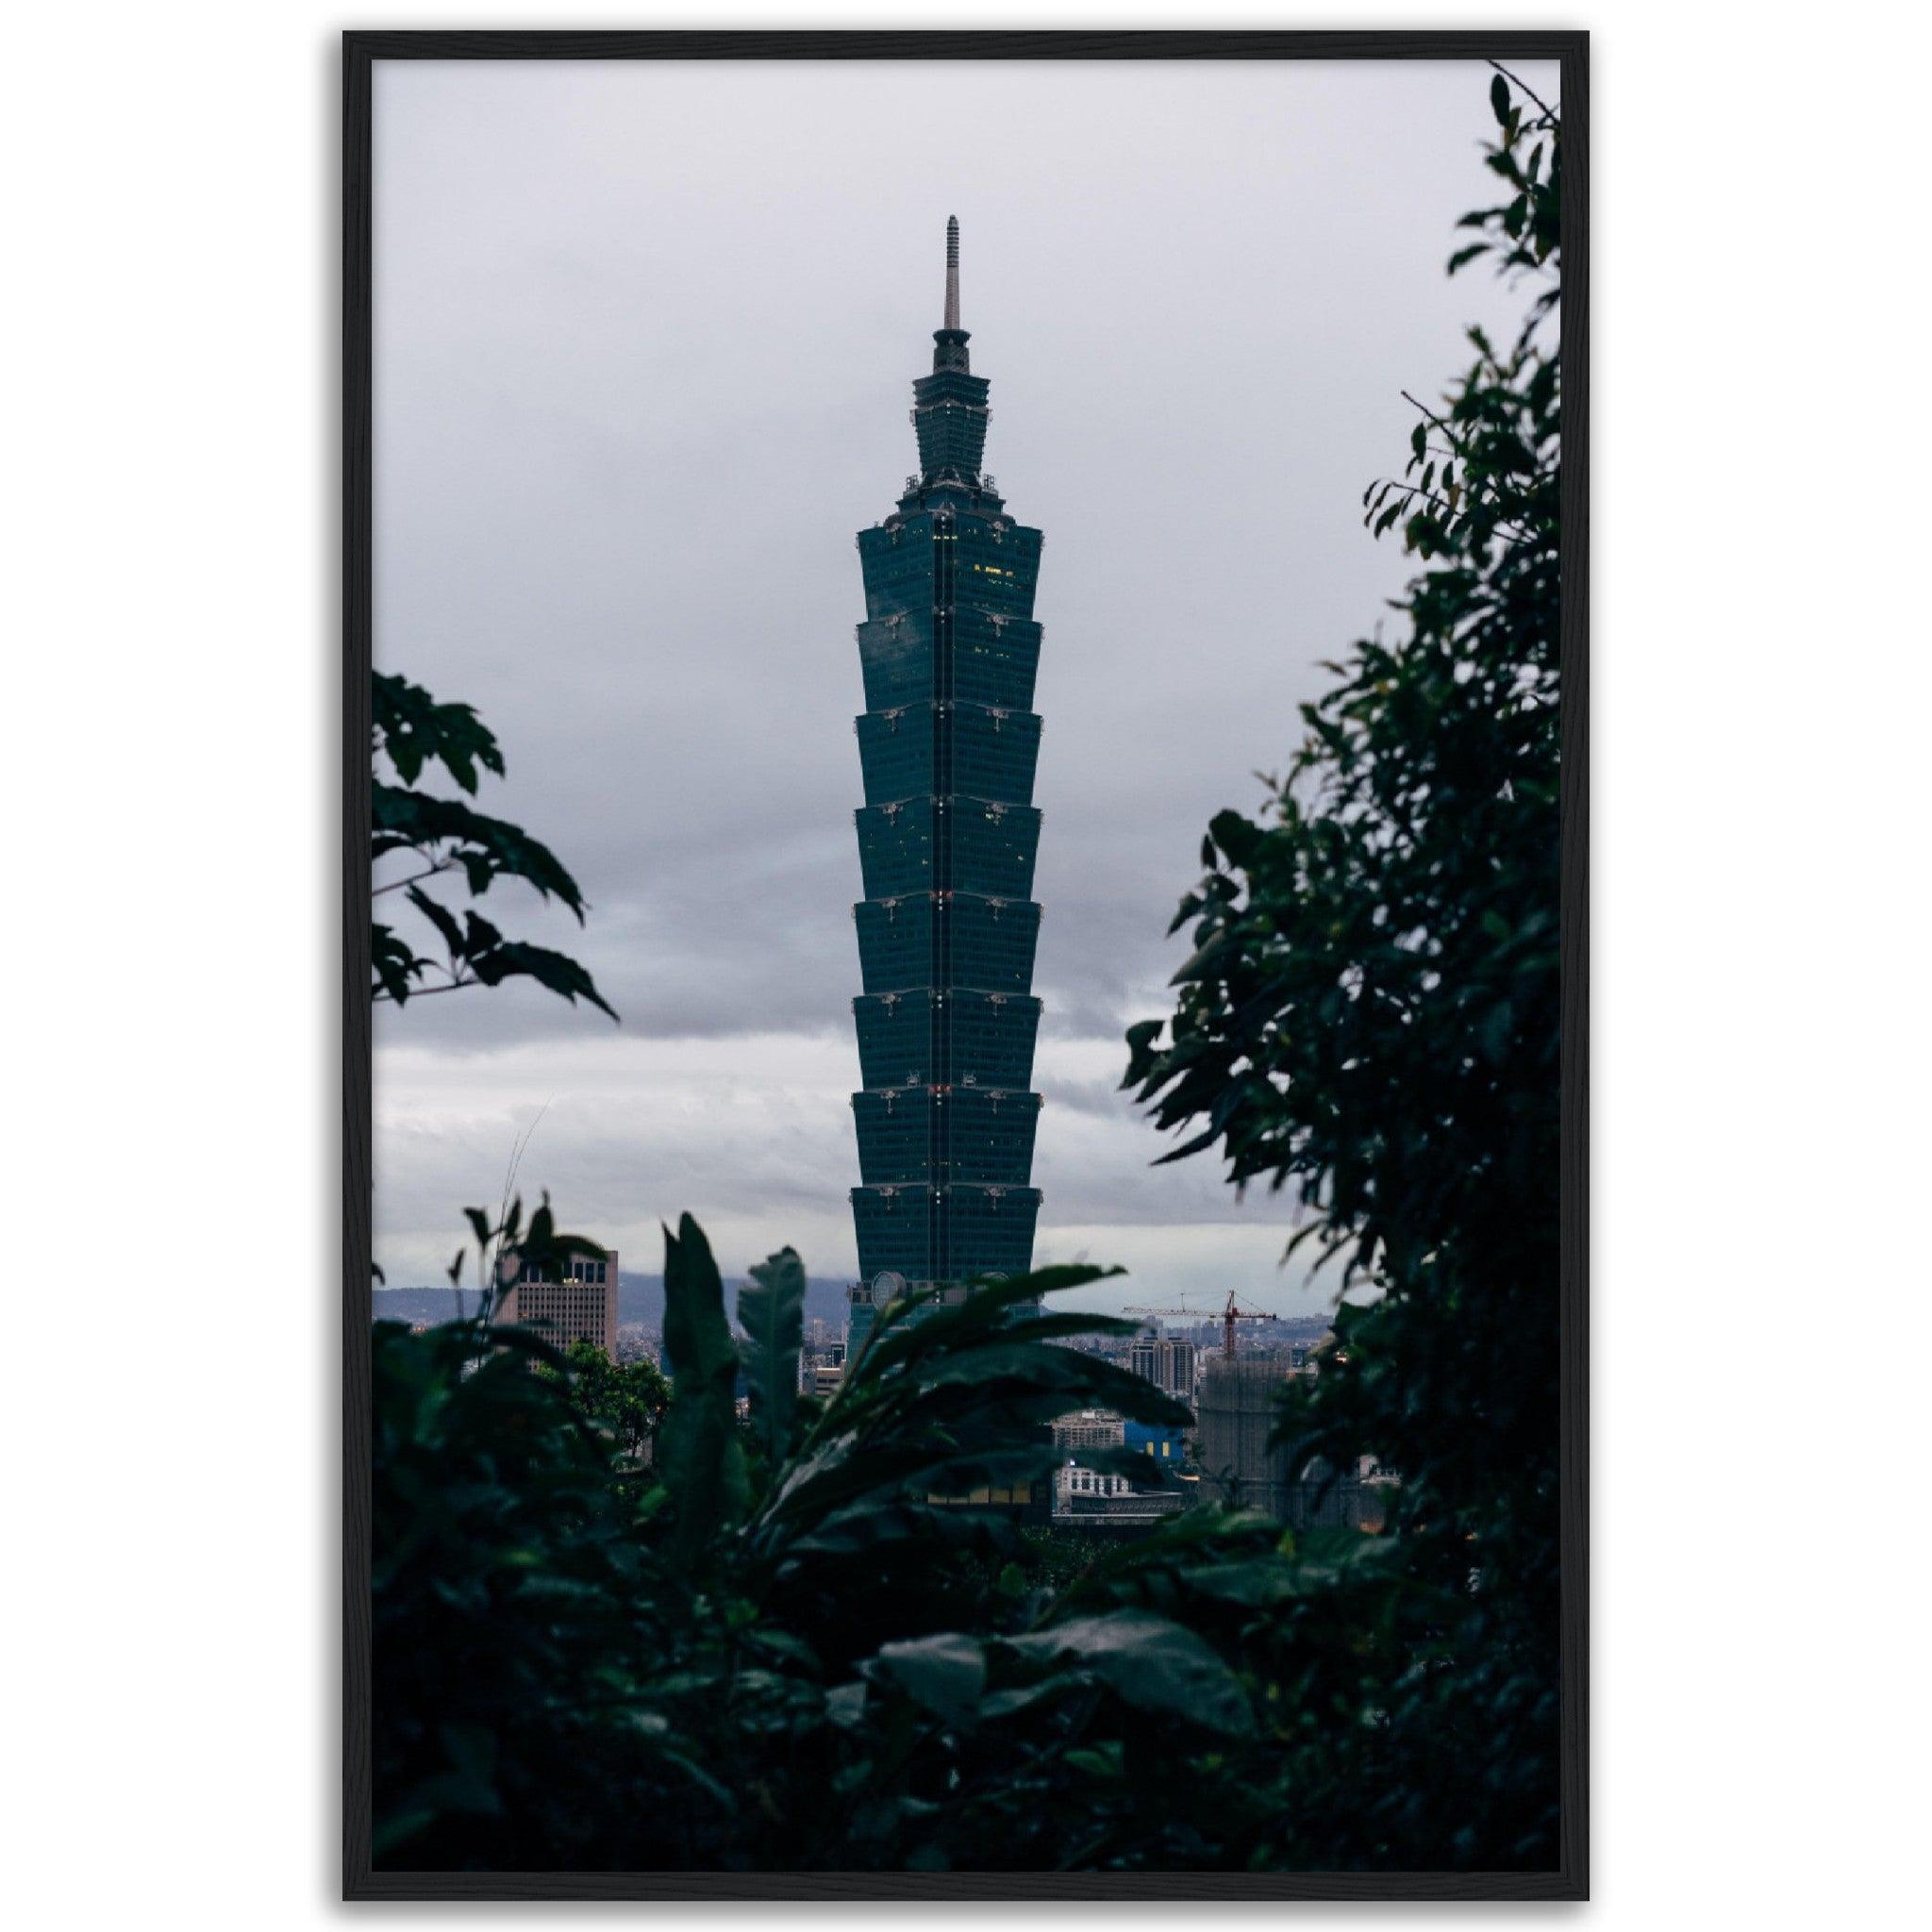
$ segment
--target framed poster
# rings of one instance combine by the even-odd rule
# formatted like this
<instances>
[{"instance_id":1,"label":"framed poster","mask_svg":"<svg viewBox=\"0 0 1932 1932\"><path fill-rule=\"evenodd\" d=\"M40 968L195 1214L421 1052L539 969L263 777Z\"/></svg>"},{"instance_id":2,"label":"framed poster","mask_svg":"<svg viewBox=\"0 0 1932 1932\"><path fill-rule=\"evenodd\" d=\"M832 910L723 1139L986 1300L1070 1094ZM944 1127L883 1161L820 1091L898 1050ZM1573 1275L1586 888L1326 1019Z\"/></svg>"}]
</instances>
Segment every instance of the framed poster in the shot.
<instances>
[{"instance_id":1,"label":"framed poster","mask_svg":"<svg viewBox=\"0 0 1932 1932\"><path fill-rule=\"evenodd\" d=\"M1581 1898L1586 1879L1586 36L1507 33L351 33L345 37L345 1875L351 1898Z\"/></svg>"}]
</instances>

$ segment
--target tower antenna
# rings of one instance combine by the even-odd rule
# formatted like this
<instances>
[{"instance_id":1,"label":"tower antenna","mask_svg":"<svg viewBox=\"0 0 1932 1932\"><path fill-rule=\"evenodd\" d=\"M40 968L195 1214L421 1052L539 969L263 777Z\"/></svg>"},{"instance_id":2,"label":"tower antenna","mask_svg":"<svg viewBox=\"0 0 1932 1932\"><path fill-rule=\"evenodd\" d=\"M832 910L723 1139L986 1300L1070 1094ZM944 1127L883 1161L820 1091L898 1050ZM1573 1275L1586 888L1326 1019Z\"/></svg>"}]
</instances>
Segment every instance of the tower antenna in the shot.
<instances>
[{"instance_id":1,"label":"tower antenna","mask_svg":"<svg viewBox=\"0 0 1932 1932\"><path fill-rule=\"evenodd\" d=\"M949 216L946 233L946 280L943 327L948 330L958 330L959 325L958 255L958 225L957 216Z\"/></svg>"}]
</instances>

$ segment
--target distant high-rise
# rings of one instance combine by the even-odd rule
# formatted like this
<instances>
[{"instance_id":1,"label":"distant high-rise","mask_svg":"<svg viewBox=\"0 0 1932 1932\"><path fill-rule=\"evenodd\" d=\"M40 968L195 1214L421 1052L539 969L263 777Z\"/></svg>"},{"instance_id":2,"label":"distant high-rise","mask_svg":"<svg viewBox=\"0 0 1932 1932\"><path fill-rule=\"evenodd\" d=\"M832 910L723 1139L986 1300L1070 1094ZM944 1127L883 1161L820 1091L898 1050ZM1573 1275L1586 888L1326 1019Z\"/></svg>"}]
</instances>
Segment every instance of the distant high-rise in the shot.
<instances>
[{"instance_id":1,"label":"distant high-rise","mask_svg":"<svg viewBox=\"0 0 1932 1932\"><path fill-rule=\"evenodd\" d=\"M1316 1372L1285 1369L1282 1356L1233 1358L1219 1351L1203 1362L1198 1398L1198 1458L1207 1494L1232 1505L1257 1508L1295 1528L1332 1527L1379 1528L1385 1521L1394 1478L1368 1457L1338 1468L1319 1457L1309 1458L1276 1439L1280 1397L1287 1383Z\"/></svg>"},{"instance_id":2,"label":"distant high-rise","mask_svg":"<svg viewBox=\"0 0 1932 1932\"><path fill-rule=\"evenodd\" d=\"M1188 1339L1147 1334L1135 1338L1128 1350L1128 1369L1167 1393L1185 1401L1191 1399L1196 1370L1197 1355L1195 1344Z\"/></svg>"},{"instance_id":3,"label":"distant high-rise","mask_svg":"<svg viewBox=\"0 0 1932 1932\"><path fill-rule=\"evenodd\" d=\"M531 1325L560 1349L576 1340L589 1342L615 1359L618 1324L619 1257L614 1248L601 1260L575 1256L556 1271L541 1271L525 1262L505 1292L496 1316L500 1322Z\"/></svg>"},{"instance_id":4,"label":"distant high-rise","mask_svg":"<svg viewBox=\"0 0 1932 1932\"><path fill-rule=\"evenodd\" d=\"M1040 1096L1029 1090L1040 1004L1030 991L1041 908L1031 898L1040 814L1030 802L1041 723L1032 707L1041 631L1031 616L1042 534L1014 522L982 469L989 382L970 373L967 332L959 325L958 222L948 220L944 324L936 333L932 373L915 380L913 417L921 464L891 517L858 536L867 610L858 629L867 709L857 721L866 804L857 814L864 898L855 907L863 991L855 1003L862 1087L853 1097L862 1184L851 1191L860 1268L849 1334L856 1352L879 1306L912 1288L940 1284L958 1295L974 1276L1027 1270L1041 1195L1029 1184Z\"/></svg>"},{"instance_id":5,"label":"distant high-rise","mask_svg":"<svg viewBox=\"0 0 1932 1932\"><path fill-rule=\"evenodd\" d=\"M1198 1352L1194 1343L1184 1338L1169 1337L1162 1341L1158 1384L1168 1393L1185 1402L1191 1402L1197 1373Z\"/></svg>"}]
</instances>

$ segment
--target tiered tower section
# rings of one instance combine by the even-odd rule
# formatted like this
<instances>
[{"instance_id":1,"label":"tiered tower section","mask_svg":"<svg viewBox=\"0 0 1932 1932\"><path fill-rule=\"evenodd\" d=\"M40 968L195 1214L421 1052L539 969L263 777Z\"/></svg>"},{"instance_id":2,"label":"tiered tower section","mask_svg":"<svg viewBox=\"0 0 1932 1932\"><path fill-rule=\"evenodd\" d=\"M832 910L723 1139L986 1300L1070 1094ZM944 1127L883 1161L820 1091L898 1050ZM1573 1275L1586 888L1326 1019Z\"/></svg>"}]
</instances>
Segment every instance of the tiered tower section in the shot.
<instances>
[{"instance_id":1,"label":"tiered tower section","mask_svg":"<svg viewBox=\"0 0 1932 1932\"><path fill-rule=\"evenodd\" d=\"M858 535L867 617L858 627L867 710L857 721L866 802L857 814L864 897L855 908L864 991L854 1001L863 1089L853 1096L862 1184L852 1191L861 1279L854 1293L850 1340L856 1351L879 1306L910 1286L940 1285L959 1296L973 1276L1028 1269L1040 1197L1029 1182L1040 1096L1029 1090L1040 1004L1030 991L1041 908L1031 896L1041 814L1030 803L1041 722L1032 708L1041 630L1032 618L1041 532L1014 523L981 468L989 383L971 374L966 332L958 326L958 224L948 221L945 325L936 332L932 374L915 380L913 416L921 464L891 517Z\"/></svg>"}]
</instances>

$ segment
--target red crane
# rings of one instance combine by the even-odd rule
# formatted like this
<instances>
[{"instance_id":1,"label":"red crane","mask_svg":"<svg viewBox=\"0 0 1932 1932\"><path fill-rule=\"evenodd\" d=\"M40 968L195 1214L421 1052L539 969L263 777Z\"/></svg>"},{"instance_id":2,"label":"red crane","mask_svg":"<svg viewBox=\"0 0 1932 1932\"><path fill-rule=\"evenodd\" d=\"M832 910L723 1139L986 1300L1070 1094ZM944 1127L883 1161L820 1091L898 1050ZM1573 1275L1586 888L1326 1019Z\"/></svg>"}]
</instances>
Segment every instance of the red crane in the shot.
<instances>
[{"instance_id":1,"label":"red crane","mask_svg":"<svg viewBox=\"0 0 1932 1932\"><path fill-rule=\"evenodd\" d=\"M1231 1360L1234 1356L1235 1324L1239 1321L1275 1321L1281 1319L1276 1314L1241 1308L1238 1305L1236 1293L1230 1290L1221 1319L1224 1324L1224 1346L1226 1357ZM1181 1307L1128 1307L1123 1312L1126 1314L1169 1317L1191 1317L1196 1320L1211 1319L1205 1311Z\"/></svg>"}]
</instances>

